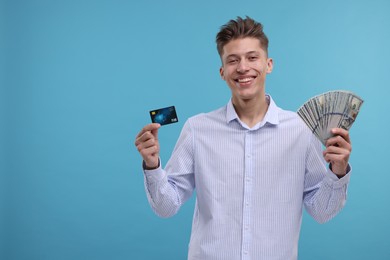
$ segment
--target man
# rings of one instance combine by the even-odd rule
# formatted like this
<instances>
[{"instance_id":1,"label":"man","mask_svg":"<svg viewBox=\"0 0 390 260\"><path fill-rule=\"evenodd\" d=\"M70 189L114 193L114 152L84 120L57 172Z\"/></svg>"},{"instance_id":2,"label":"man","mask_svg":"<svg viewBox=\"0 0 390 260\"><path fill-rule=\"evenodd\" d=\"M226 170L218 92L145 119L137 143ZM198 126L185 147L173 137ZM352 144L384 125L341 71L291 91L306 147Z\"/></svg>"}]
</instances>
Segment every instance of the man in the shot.
<instances>
[{"instance_id":1,"label":"man","mask_svg":"<svg viewBox=\"0 0 390 260\"><path fill-rule=\"evenodd\" d=\"M345 203L347 187L351 170L348 162L351 150L350 138L348 132L342 129L332 129L334 136L328 140L325 150L296 113L283 110L278 107L270 96L265 93L265 76L273 70L273 61L267 54L268 41L261 24L248 17L244 19L239 17L222 26L216 38L217 46L222 62L220 74L230 88L232 96L228 104L218 110L192 117L186 122L170 159L164 170L159 161L158 123L145 126L137 136L135 143L143 159L147 197L154 211L161 217L169 217L175 214L196 188L196 202L188 258L205 260L210 259L267 259L296 259L303 207L320 223L328 221L338 213Z\"/></svg>"}]
</instances>

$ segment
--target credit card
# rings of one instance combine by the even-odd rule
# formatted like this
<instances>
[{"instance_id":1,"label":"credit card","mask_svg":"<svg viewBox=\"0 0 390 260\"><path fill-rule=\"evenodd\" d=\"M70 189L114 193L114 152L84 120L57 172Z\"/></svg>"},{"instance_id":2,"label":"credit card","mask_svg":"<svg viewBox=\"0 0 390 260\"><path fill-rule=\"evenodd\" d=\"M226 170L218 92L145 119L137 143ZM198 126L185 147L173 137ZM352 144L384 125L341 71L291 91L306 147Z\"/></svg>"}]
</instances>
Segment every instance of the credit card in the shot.
<instances>
[{"instance_id":1,"label":"credit card","mask_svg":"<svg viewBox=\"0 0 390 260\"><path fill-rule=\"evenodd\" d=\"M152 110L149 112L153 123L159 123L160 125L164 125L178 122L178 119L175 108L174 106L169 106L171 107L168 107Z\"/></svg>"}]
</instances>

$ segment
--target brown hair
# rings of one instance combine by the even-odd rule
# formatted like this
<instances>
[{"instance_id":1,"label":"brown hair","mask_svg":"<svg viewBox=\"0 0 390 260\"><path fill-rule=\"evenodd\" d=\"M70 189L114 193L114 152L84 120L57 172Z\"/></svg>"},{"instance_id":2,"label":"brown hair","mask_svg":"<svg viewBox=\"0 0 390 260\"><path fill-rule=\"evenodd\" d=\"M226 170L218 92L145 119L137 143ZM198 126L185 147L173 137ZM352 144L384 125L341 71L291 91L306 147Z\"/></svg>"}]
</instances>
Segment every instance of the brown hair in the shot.
<instances>
[{"instance_id":1,"label":"brown hair","mask_svg":"<svg viewBox=\"0 0 390 260\"><path fill-rule=\"evenodd\" d=\"M263 31L263 25L257 22L248 16L247 15L245 19L238 16L236 20L231 20L227 23L221 27L216 37L217 49L220 56L224 55L223 54L223 47L232 40L242 38L251 37L259 40L262 48L268 53L268 42L269 42L267 37Z\"/></svg>"}]
</instances>

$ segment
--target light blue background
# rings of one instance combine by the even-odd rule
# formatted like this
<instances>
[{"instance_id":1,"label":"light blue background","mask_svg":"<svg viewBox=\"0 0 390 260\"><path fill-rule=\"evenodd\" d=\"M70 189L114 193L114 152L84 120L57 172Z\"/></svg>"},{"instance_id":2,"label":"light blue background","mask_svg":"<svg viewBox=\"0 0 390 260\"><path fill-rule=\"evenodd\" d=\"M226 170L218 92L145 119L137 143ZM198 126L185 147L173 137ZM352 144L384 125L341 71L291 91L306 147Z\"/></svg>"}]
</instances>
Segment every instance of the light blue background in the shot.
<instances>
[{"instance_id":1,"label":"light blue background","mask_svg":"<svg viewBox=\"0 0 390 260\"><path fill-rule=\"evenodd\" d=\"M218 108L228 101L230 92L218 73L220 63L213 38L221 25L234 17L248 15L263 23L270 42L269 55L274 58L274 70L267 80L267 90L282 108L295 110L311 96L334 89L349 89L364 98L365 103L351 132L353 147L351 161L354 170L349 189L349 200L344 210L332 221L323 225L317 224L305 212L299 248L300 260L318 259L390 259L390 199L388 158L389 140L388 99L390 95L390 2L386 0L306 1L111 1L40 1L2 0L0 4L0 98L0 148L0 218L0 259L12 260L61 259L186 259L194 200L190 200L177 215L169 219L160 219L152 213L145 196L140 157L133 144L137 132L150 121L148 110L172 105L176 106L180 122L162 128L160 134L162 163L167 161L185 120L190 116Z\"/></svg>"}]
</instances>

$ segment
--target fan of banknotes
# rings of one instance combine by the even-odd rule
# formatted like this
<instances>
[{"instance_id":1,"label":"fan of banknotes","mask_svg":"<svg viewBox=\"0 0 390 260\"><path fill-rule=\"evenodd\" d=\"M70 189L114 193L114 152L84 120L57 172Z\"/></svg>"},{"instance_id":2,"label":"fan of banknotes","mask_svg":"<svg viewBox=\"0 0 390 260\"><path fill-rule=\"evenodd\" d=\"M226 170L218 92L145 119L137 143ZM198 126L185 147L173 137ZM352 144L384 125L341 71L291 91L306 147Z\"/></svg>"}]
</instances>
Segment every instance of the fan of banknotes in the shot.
<instances>
[{"instance_id":1,"label":"fan of banknotes","mask_svg":"<svg viewBox=\"0 0 390 260\"><path fill-rule=\"evenodd\" d=\"M364 101L358 96L351 92L342 90L337 90L324 93L316 96L310 99L300 107L297 113L311 130L318 138L325 145L327 139L332 138L331 128L341 128L349 130L356 119L360 108Z\"/></svg>"}]
</instances>

